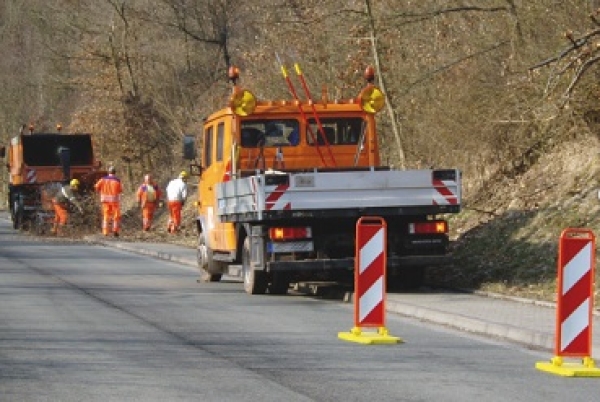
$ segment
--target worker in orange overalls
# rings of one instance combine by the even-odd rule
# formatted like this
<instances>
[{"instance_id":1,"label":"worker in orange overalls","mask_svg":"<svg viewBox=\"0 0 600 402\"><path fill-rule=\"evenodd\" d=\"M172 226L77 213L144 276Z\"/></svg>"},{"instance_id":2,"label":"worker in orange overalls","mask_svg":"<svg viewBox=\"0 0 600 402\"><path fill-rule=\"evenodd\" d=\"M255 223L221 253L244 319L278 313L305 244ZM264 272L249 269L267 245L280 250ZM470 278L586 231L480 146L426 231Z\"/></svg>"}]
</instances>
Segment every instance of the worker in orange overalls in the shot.
<instances>
[{"instance_id":1,"label":"worker in orange overalls","mask_svg":"<svg viewBox=\"0 0 600 402\"><path fill-rule=\"evenodd\" d=\"M182 171L177 178L170 181L166 189L168 204L170 215L167 231L173 234L178 232L181 227L181 212L187 198L187 181L189 176L186 171Z\"/></svg>"},{"instance_id":2,"label":"worker in orange overalls","mask_svg":"<svg viewBox=\"0 0 600 402\"><path fill-rule=\"evenodd\" d=\"M150 231L156 207L159 203L162 194L158 186L154 183L150 174L146 174L144 177L144 182L138 189L136 194L138 205L142 210L142 223L143 231Z\"/></svg>"},{"instance_id":3,"label":"worker in orange overalls","mask_svg":"<svg viewBox=\"0 0 600 402\"><path fill-rule=\"evenodd\" d=\"M121 215L120 206L120 197L122 193L122 185L120 179L116 177L116 170L112 165L108 170L108 175L100 179L95 185L95 189L100 195L100 200L102 207L103 216L102 225L102 232L104 236L108 236L110 234L109 223L112 218L112 231L115 237L119 237Z\"/></svg>"},{"instance_id":4,"label":"worker in orange overalls","mask_svg":"<svg viewBox=\"0 0 600 402\"><path fill-rule=\"evenodd\" d=\"M72 179L68 185L62 185L56 194L52 199L53 208L55 213L53 229L52 227L51 232L52 234L61 235L63 231L64 227L67 223L69 215L69 204L73 204L81 213L83 210L76 198L75 193L79 190L80 182L76 179Z\"/></svg>"}]
</instances>

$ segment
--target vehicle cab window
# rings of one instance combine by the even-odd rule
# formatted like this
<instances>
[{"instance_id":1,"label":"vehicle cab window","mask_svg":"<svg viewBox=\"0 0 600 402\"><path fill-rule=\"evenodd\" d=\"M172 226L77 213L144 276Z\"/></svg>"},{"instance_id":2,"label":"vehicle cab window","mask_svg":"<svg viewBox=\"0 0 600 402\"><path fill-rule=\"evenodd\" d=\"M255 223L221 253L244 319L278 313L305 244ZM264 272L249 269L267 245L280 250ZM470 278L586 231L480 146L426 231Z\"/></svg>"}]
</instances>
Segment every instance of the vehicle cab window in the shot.
<instances>
[{"instance_id":1,"label":"vehicle cab window","mask_svg":"<svg viewBox=\"0 0 600 402\"><path fill-rule=\"evenodd\" d=\"M299 122L294 119L270 120L257 120L243 121L241 124L241 145L246 148L277 147L297 146L300 142L300 130Z\"/></svg>"}]
</instances>

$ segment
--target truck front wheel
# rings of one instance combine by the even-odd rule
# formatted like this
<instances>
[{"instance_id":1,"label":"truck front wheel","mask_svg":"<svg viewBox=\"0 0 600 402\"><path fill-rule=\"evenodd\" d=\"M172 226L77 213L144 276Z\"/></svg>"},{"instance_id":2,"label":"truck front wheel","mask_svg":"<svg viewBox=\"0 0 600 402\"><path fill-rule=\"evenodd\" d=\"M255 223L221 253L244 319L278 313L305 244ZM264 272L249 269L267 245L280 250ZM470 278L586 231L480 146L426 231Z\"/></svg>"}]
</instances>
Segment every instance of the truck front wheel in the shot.
<instances>
[{"instance_id":1,"label":"truck front wheel","mask_svg":"<svg viewBox=\"0 0 600 402\"><path fill-rule=\"evenodd\" d=\"M200 233L198 238L197 255L197 260L201 275L199 279L203 282L217 282L221 280L222 276L221 267L222 263L213 260L213 253L211 248L207 247L204 233Z\"/></svg>"},{"instance_id":2,"label":"truck front wheel","mask_svg":"<svg viewBox=\"0 0 600 402\"><path fill-rule=\"evenodd\" d=\"M24 208L21 202L20 203L18 199L15 199L12 210L12 217L13 229L20 229L23 225L24 216L24 212L23 210Z\"/></svg>"},{"instance_id":3,"label":"truck front wheel","mask_svg":"<svg viewBox=\"0 0 600 402\"><path fill-rule=\"evenodd\" d=\"M267 289L267 279L265 273L262 271L255 270L252 266L251 261L251 249L250 238L246 237L243 244L242 257L243 280L245 292L252 295L259 294L264 294Z\"/></svg>"}]
</instances>

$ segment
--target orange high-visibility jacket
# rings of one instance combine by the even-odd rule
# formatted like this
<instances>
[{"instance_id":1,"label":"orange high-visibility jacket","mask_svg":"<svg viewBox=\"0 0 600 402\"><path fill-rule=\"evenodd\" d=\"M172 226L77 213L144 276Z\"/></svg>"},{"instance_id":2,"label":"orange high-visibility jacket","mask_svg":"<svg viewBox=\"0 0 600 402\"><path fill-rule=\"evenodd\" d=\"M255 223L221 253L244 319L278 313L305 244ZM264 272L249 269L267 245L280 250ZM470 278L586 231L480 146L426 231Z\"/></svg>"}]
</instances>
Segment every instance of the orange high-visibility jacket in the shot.
<instances>
[{"instance_id":1,"label":"orange high-visibility jacket","mask_svg":"<svg viewBox=\"0 0 600 402\"><path fill-rule=\"evenodd\" d=\"M142 203L144 206L147 202L151 203L155 203L159 201L161 197L162 193L157 184L151 184L143 183L138 189L136 194L138 203ZM154 200L149 200L147 196L148 196L148 187L153 187L155 196Z\"/></svg>"},{"instance_id":2,"label":"orange high-visibility jacket","mask_svg":"<svg viewBox=\"0 0 600 402\"><path fill-rule=\"evenodd\" d=\"M100 193L100 202L120 202L120 195L122 192L122 187L120 179L113 175L109 174L109 175L102 178L95 184L95 190Z\"/></svg>"}]
</instances>

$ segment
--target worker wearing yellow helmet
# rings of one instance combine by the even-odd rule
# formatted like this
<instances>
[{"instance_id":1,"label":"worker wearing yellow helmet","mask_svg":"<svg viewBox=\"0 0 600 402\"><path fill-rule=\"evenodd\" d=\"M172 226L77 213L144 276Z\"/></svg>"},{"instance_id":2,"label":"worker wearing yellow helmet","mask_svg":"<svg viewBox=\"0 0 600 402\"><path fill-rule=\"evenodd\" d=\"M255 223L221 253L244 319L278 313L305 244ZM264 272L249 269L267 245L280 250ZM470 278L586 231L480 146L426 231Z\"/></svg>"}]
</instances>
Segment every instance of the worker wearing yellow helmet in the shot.
<instances>
[{"instance_id":1,"label":"worker wearing yellow helmet","mask_svg":"<svg viewBox=\"0 0 600 402\"><path fill-rule=\"evenodd\" d=\"M189 176L188 172L184 170L179 175L177 178L170 181L166 188L166 195L170 216L167 231L170 233L175 233L179 231L181 227L181 212L188 195L187 182Z\"/></svg>"},{"instance_id":2,"label":"worker wearing yellow helmet","mask_svg":"<svg viewBox=\"0 0 600 402\"><path fill-rule=\"evenodd\" d=\"M62 185L57 189L52 201L55 214L54 219L54 224L51 233L58 235L63 234L64 228L68 221L70 205L75 206L80 212L84 211L77 199L75 194L79 191L80 183L78 179L72 179L68 184Z\"/></svg>"}]
</instances>

